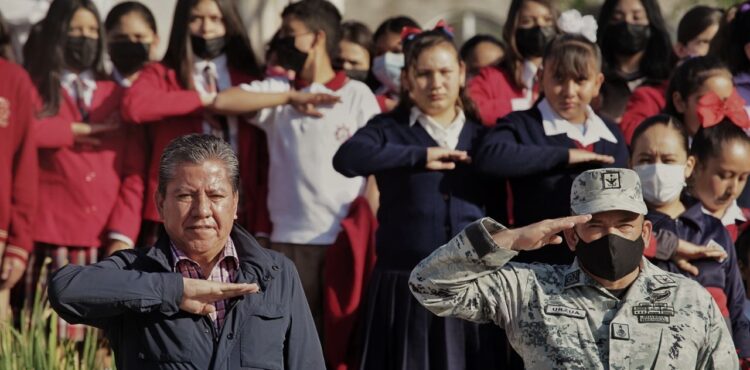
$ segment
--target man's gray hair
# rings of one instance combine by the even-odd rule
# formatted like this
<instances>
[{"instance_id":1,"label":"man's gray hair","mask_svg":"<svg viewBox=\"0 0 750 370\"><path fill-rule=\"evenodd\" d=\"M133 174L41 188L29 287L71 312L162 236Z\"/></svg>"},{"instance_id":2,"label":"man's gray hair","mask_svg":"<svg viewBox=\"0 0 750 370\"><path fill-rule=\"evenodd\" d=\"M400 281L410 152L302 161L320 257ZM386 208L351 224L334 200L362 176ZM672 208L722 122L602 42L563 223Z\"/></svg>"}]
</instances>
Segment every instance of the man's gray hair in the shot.
<instances>
[{"instance_id":1,"label":"man's gray hair","mask_svg":"<svg viewBox=\"0 0 750 370\"><path fill-rule=\"evenodd\" d=\"M201 164L206 161L219 161L223 163L226 170L234 192L238 192L240 179L239 172L239 161L233 149L228 143L221 139L210 135L202 134L190 134L175 139L170 142L164 150L160 159L158 178L158 193L163 196L166 194L167 184L174 178L177 167L186 163L193 164Z\"/></svg>"}]
</instances>

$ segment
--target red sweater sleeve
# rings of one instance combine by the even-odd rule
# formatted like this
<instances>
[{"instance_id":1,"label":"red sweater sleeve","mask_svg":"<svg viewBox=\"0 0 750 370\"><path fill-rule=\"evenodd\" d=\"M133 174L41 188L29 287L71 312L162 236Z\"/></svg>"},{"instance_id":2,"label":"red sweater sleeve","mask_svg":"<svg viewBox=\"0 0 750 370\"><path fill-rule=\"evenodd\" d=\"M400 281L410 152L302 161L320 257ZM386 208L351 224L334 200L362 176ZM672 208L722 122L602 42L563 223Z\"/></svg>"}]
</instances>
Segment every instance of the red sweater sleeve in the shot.
<instances>
[{"instance_id":1,"label":"red sweater sleeve","mask_svg":"<svg viewBox=\"0 0 750 370\"><path fill-rule=\"evenodd\" d=\"M182 89L176 79L175 72L158 63L152 63L144 68L137 79L127 91L122 103L122 117L129 122L139 124L162 120L170 117L192 115L202 113L203 109L199 94L195 91Z\"/></svg>"},{"instance_id":2,"label":"red sweater sleeve","mask_svg":"<svg viewBox=\"0 0 750 370\"><path fill-rule=\"evenodd\" d=\"M35 141L38 148L53 148L68 147L74 145L74 137L71 126L72 120L59 113L64 103L64 99L61 95L61 106L57 115L37 118L32 121L32 129L34 133ZM42 99L34 89L31 94L35 103L35 109L40 112L43 105Z\"/></svg>"},{"instance_id":3,"label":"red sweater sleeve","mask_svg":"<svg viewBox=\"0 0 750 370\"><path fill-rule=\"evenodd\" d=\"M627 144L630 145L633 134L636 128L641 124L643 120L659 113L664 107L666 103L664 96L665 89L661 86L641 86L636 89L630 97L627 103L624 113L620 122L620 127L625 137Z\"/></svg>"},{"instance_id":4,"label":"red sweater sleeve","mask_svg":"<svg viewBox=\"0 0 750 370\"><path fill-rule=\"evenodd\" d=\"M5 254L24 258L23 252L19 252L16 247L31 253L33 247L32 226L37 204L38 180L38 166L37 153L32 126L34 122L34 110L33 99L29 101L29 96L35 96L35 90L28 76L24 72L19 80L15 101L19 103L18 108L14 113L13 122L19 127L15 132L14 144L17 149L13 161L13 175L11 197L10 227L8 231L8 236Z\"/></svg>"},{"instance_id":5,"label":"red sweater sleeve","mask_svg":"<svg viewBox=\"0 0 750 370\"><path fill-rule=\"evenodd\" d=\"M492 66L481 69L479 73L468 82L468 91L469 95L475 104L483 125L488 126L494 126L498 119L512 112L511 99L513 98L503 91L511 89L503 73L497 67Z\"/></svg>"},{"instance_id":6,"label":"red sweater sleeve","mask_svg":"<svg viewBox=\"0 0 750 370\"><path fill-rule=\"evenodd\" d=\"M127 137L126 150L122 153L124 160L118 199L111 213L107 230L123 234L135 242L140 228L145 189L145 180L147 168L146 158L148 158L145 146L145 132L144 127L133 125L126 125Z\"/></svg>"}]
</instances>

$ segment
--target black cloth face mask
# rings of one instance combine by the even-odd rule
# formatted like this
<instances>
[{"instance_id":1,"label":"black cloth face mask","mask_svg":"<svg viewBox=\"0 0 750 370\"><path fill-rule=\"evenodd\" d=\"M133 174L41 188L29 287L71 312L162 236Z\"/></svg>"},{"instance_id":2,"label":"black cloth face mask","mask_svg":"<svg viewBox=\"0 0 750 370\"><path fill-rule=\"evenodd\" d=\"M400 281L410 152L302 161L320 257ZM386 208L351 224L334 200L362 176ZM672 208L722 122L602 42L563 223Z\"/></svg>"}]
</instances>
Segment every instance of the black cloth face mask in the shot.
<instances>
[{"instance_id":1,"label":"black cloth face mask","mask_svg":"<svg viewBox=\"0 0 750 370\"><path fill-rule=\"evenodd\" d=\"M202 59L207 60L211 60L217 57L223 53L226 45L226 40L224 36L208 39L199 36L191 35L191 41L193 53Z\"/></svg>"},{"instance_id":2,"label":"black cloth face mask","mask_svg":"<svg viewBox=\"0 0 750 370\"><path fill-rule=\"evenodd\" d=\"M525 58L539 57L543 56L546 47L556 35L555 28L550 26L542 27L537 26L530 28L519 28L516 30L515 37L516 45L521 55Z\"/></svg>"},{"instance_id":3,"label":"black cloth face mask","mask_svg":"<svg viewBox=\"0 0 750 370\"><path fill-rule=\"evenodd\" d=\"M64 49L64 56L66 65L71 68L80 71L92 68L97 58L99 50L99 40L83 36L78 36L74 37L68 37Z\"/></svg>"},{"instance_id":4,"label":"black cloth face mask","mask_svg":"<svg viewBox=\"0 0 750 370\"><path fill-rule=\"evenodd\" d=\"M356 80L361 82L365 82L368 78L369 72L368 70L346 70L345 72L348 77L353 80Z\"/></svg>"},{"instance_id":5,"label":"black cloth face mask","mask_svg":"<svg viewBox=\"0 0 750 370\"><path fill-rule=\"evenodd\" d=\"M301 71L308 57L308 53L300 51L295 45L295 36L286 36L288 37L279 38L271 45L271 49L276 53L277 58L277 62L283 69L292 70L298 73Z\"/></svg>"},{"instance_id":6,"label":"black cloth face mask","mask_svg":"<svg viewBox=\"0 0 750 370\"><path fill-rule=\"evenodd\" d=\"M578 235L579 242L576 246L575 253L580 265L588 272L598 277L611 281L617 281L637 268L641 262L645 245L643 238L640 236L635 240L630 240L614 234L609 234L587 243Z\"/></svg>"},{"instance_id":7,"label":"black cloth face mask","mask_svg":"<svg viewBox=\"0 0 750 370\"><path fill-rule=\"evenodd\" d=\"M624 22L610 25L606 27L603 43L607 44L607 47L614 50L616 54L625 55L632 55L646 49L651 36L651 31L650 26L644 25L637 25Z\"/></svg>"},{"instance_id":8,"label":"black cloth face mask","mask_svg":"<svg viewBox=\"0 0 750 370\"><path fill-rule=\"evenodd\" d=\"M109 42L109 54L112 62L119 73L126 77L138 71L148 62L150 45L149 43L145 43L126 41Z\"/></svg>"}]
</instances>

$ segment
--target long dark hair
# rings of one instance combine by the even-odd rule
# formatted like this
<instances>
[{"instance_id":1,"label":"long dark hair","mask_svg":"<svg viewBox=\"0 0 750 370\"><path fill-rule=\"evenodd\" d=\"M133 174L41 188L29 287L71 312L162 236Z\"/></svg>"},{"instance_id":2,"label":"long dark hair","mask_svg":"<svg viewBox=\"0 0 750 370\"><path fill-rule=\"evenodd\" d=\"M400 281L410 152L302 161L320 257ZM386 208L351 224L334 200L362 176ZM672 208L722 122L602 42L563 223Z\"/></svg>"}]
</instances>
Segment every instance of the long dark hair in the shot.
<instances>
[{"instance_id":1,"label":"long dark hair","mask_svg":"<svg viewBox=\"0 0 750 370\"><path fill-rule=\"evenodd\" d=\"M461 63L459 52L452 37L442 30L436 29L437 30L426 31L421 33L410 40L404 42L404 61L403 73L409 73L410 68L413 68L421 54L425 51L439 45L448 45L456 52L457 62ZM478 122L476 109L473 103L469 98L467 93L465 87L461 87L457 104L461 108L468 119ZM398 105L393 111L394 114L407 114L414 105L406 88L402 85Z\"/></svg>"},{"instance_id":2,"label":"long dark hair","mask_svg":"<svg viewBox=\"0 0 750 370\"><path fill-rule=\"evenodd\" d=\"M720 25L723 17L723 11L720 9L701 5L693 7L683 15L678 25L677 34L677 41L685 45L689 42L697 37L704 32L710 27L714 25Z\"/></svg>"},{"instance_id":3,"label":"long dark hair","mask_svg":"<svg viewBox=\"0 0 750 370\"><path fill-rule=\"evenodd\" d=\"M99 13L92 0L54 0L50 5L47 15L41 22L32 44L33 49L23 55L28 58L25 62L28 72L38 91L44 104L40 116L46 116L57 115L61 99L61 90L60 79L62 70L65 66L64 55L64 49L67 41L69 25L76 11L82 8L92 12L95 16L99 25L98 51L92 70L97 80L107 78L104 66L105 34Z\"/></svg>"},{"instance_id":4,"label":"long dark hair","mask_svg":"<svg viewBox=\"0 0 750 370\"><path fill-rule=\"evenodd\" d=\"M646 12L651 32L651 36L640 64L639 69L648 83L660 83L669 78L670 73L676 62L669 33L658 3L654 0L640 0ZM598 20L599 26L597 36L604 60L604 74L609 78L616 75L618 64L617 57L617 45L607 44L603 42L607 26L613 17L615 9L620 0L605 0L600 10Z\"/></svg>"},{"instance_id":5,"label":"long dark hair","mask_svg":"<svg viewBox=\"0 0 750 370\"><path fill-rule=\"evenodd\" d=\"M12 44L12 33L1 12L0 13L0 57L10 61L15 62L16 60L15 55L13 51Z\"/></svg>"},{"instance_id":6,"label":"long dark hair","mask_svg":"<svg viewBox=\"0 0 750 370\"><path fill-rule=\"evenodd\" d=\"M179 81L184 89L193 89L192 73L194 58L190 36L189 25L192 8L202 0L178 0L175 9L172 27L167 50L161 62L166 66L175 70ZM261 76L260 69L252 50L249 38L232 0L214 0L222 13L224 25L226 29L226 44L225 51L227 58L227 63L230 68L240 71L252 76Z\"/></svg>"},{"instance_id":7,"label":"long dark hair","mask_svg":"<svg viewBox=\"0 0 750 370\"><path fill-rule=\"evenodd\" d=\"M518 19L521 7L526 2L530 1L535 2L548 8L552 16L553 20L557 20L559 16L559 12L555 1L547 0L513 0L510 5L507 17L507 21L504 25L502 35L504 40L508 46L505 55L501 64L501 68L507 72L510 78L509 80L515 88L519 89L525 87L522 80L522 67L523 58L518 49L515 39L515 35L518 28ZM557 27L554 21L552 26Z\"/></svg>"},{"instance_id":8,"label":"long dark hair","mask_svg":"<svg viewBox=\"0 0 750 370\"><path fill-rule=\"evenodd\" d=\"M122 17L131 13L137 13L143 20L156 35L157 31L157 25L154 16L148 7L141 3L136 1L127 1L114 6L109 12L105 20L105 28L108 33L110 31L120 24Z\"/></svg>"},{"instance_id":9,"label":"long dark hair","mask_svg":"<svg viewBox=\"0 0 750 370\"><path fill-rule=\"evenodd\" d=\"M750 138L740 127L736 125L727 118L726 118L716 125L708 128L700 128L693 139L693 142L689 154L695 157L698 164L705 164L708 159L719 157L723 148L729 143L733 141L737 141L750 147Z\"/></svg>"},{"instance_id":10,"label":"long dark hair","mask_svg":"<svg viewBox=\"0 0 750 370\"><path fill-rule=\"evenodd\" d=\"M711 49L710 53L720 58L726 62L733 75L736 75L745 72L750 72L750 61L745 52L745 45L750 42L750 9L742 10L746 5L750 5L750 2L745 2L742 6L738 6L737 12L732 20L722 25L711 45Z\"/></svg>"}]
</instances>

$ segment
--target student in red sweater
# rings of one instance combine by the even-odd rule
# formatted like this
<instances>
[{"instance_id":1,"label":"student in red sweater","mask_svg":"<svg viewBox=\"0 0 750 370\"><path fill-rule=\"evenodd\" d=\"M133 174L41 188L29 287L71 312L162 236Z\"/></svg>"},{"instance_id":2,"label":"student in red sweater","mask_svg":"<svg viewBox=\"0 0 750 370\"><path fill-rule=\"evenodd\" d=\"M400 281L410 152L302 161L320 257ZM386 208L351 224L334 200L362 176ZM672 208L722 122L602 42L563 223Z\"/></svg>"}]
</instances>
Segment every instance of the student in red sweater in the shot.
<instances>
[{"instance_id":1,"label":"student in red sweater","mask_svg":"<svg viewBox=\"0 0 750 370\"><path fill-rule=\"evenodd\" d=\"M629 97L635 89L644 83L658 85L667 80L676 60L674 56L670 37L657 0L606 0L602 5L598 19L599 27L597 40L601 48L604 61L603 71L605 76L605 81L599 101L595 106L597 113L617 123L621 120Z\"/></svg>"},{"instance_id":2,"label":"student in red sweater","mask_svg":"<svg viewBox=\"0 0 750 370\"><path fill-rule=\"evenodd\" d=\"M131 245L138 232L143 201L143 160L141 143L127 125L120 124L119 108L122 91L116 83L108 80L103 68L104 50L104 31L96 8L90 0L54 0L46 17L42 22L39 36L46 42L36 44L32 59L28 61L29 73L38 90L40 111L34 124L34 130L40 165L39 204L43 204L36 213L34 232L36 268L40 266L46 256L52 257L53 262L50 268L54 269L68 263L87 264L96 262L100 254L100 247L110 247L114 233L126 239ZM81 327L66 327L62 324L59 335L79 340L84 333ZM32 277L37 277L34 269Z\"/></svg>"},{"instance_id":3,"label":"student in red sweater","mask_svg":"<svg viewBox=\"0 0 750 370\"><path fill-rule=\"evenodd\" d=\"M484 67L468 84L468 91L478 110L482 123L492 127L499 119L512 112L530 109L539 96L539 87L537 72L542 62L542 57L546 46L557 33L556 21L559 15L553 0L512 0L503 32L503 38L509 46L502 63L498 66Z\"/></svg>"},{"instance_id":4,"label":"student in red sweater","mask_svg":"<svg viewBox=\"0 0 750 370\"><path fill-rule=\"evenodd\" d=\"M27 98L34 95L34 88L28 75L22 68L7 60L0 45L0 84L0 320L5 319L10 312L9 307L10 291L22 277L33 247L32 226L37 200L38 174L37 153L31 127L33 122L33 103Z\"/></svg>"},{"instance_id":5,"label":"student in red sweater","mask_svg":"<svg viewBox=\"0 0 750 370\"><path fill-rule=\"evenodd\" d=\"M153 58L159 45L156 21L149 8L139 2L127 1L114 6L107 15L105 22L105 28L107 35L109 57L113 64L112 78L123 87L130 87L139 75L142 68Z\"/></svg>"},{"instance_id":6,"label":"student in red sweater","mask_svg":"<svg viewBox=\"0 0 750 370\"><path fill-rule=\"evenodd\" d=\"M723 12L715 8L700 5L694 7L685 14L680 21L677 32L677 41L675 45L675 53L680 60L684 60L694 57L707 55L709 51L709 46L719 28ZM628 101L620 123L621 128L628 144L630 144L633 132L645 118L658 114L666 105L665 95L668 85L668 81L648 81L634 90Z\"/></svg>"},{"instance_id":7,"label":"student in red sweater","mask_svg":"<svg viewBox=\"0 0 750 370\"><path fill-rule=\"evenodd\" d=\"M237 152L241 165L241 197L238 217L240 223L257 236L268 236L271 228L266 209L267 177L268 158L264 134L241 117L219 115L204 108L213 101L217 92L244 83L250 83L261 75L240 18L231 0L179 0L176 5L169 45L166 54L160 63L153 63L143 68L139 77L125 94L121 111L126 121L145 126L147 130L149 155L148 176L141 242L149 246L156 240L161 220L152 199L157 187L158 162L164 148L173 138L192 133L206 133L221 137L228 141Z\"/></svg>"}]
</instances>

